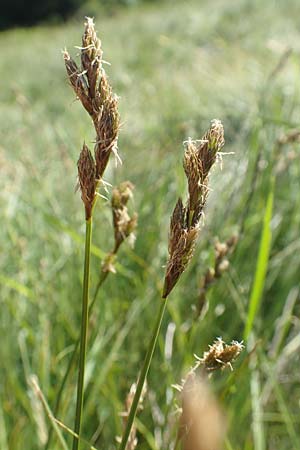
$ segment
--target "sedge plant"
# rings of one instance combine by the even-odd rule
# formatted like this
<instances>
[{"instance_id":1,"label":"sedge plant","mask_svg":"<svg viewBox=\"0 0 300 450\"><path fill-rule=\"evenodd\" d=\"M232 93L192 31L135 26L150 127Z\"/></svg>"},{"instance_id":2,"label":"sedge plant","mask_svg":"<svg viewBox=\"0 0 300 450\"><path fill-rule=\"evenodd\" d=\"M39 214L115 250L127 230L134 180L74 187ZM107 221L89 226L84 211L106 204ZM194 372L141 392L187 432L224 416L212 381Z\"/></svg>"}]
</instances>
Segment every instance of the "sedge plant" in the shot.
<instances>
[{"instance_id":1,"label":"sedge plant","mask_svg":"<svg viewBox=\"0 0 300 450\"><path fill-rule=\"evenodd\" d=\"M76 408L74 431L76 435L80 436L82 418L85 360L86 355L89 303L89 280L90 252L92 229L92 216L97 197L97 191L103 180L103 175L111 153L117 155L117 145L119 126L118 99L113 93L102 65L102 55L101 42L97 37L92 19L87 19L81 47L81 66L80 70L75 62L65 50L64 57L69 80L77 96L91 117L96 133L94 156L84 142L78 161L78 177L82 200L85 208L86 231L83 292ZM166 269L163 291L159 309L146 354L137 383L131 396L127 410L124 430L120 443L119 450L126 450L130 441L135 442L133 424L144 391L145 381L149 370L167 303L168 297L192 258L201 229L201 223L209 191L209 174L224 144L224 130L220 120L212 120L210 127L201 140L194 141L190 139L184 143L185 147L183 165L188 184L188 197L184 206L182 199L178 199L170 220L169 243L169 257ZM112 203L115 238L115 247L104 263L102 274L99 280L91 307L95 301L98 290L109 272L114 270L113 261L118 249L124 238L131 234L136 224L136 217L130 218L127 213L126 204L132 190L130 183L125 183L119 190L114 191ZM73 450L78 450L79 440L75 437L73 441Z\"/></svg>"},{"instance_id":2,"label":"sedge plant","mask_svg":"<svg viewBox=\"0 0 300 450\"><path fill-rule=\"evenodd\" d=\"M102 264L98 281L88 308L88 316L89 318L96 302L100 289L110 273L116 273L116 269L115 264L118 252L123 242L127 239L132 243L134 242L138 216L136 212L130 215L127 205L129 199L133 197L133 193L134 187L132 183L128 181L124 181L118 186L114 188L112 192L111 205L112 216L114 235L114 244L113 248L104 259ZM68 380L73 369L80 344L80 335L77 340L73 351L57 393L54 408L54 416L56 417L59 411L63 393ZM49 450L53 432L51 427L49 433L47 442L44 450Z\"/></svg>"},{"instance_id":3,"label":"sedge plant","mask_svg":"<svg viewBox=\"0 0 300 450\"><path fill-rule=\"evenodd\" d=\"M103 182L103 175L112 152L117 156L117 143L120 120L118 110L118 98L113 93L103 67L101 42L97 36L92 19L87 18L85 29L82 40L81 55L81 65L80 69L66 50L64 54L64 59L69 80L77 96L92 119L96 134L94 157L86 144L84 143L78 159L78 182L85 211L86 230L83 287L81 323L80 343L78 373L76 409L74 431L76 435L80 436L83 404L85 363L87 344L89 293L90 263L90 254L92 230L92 216L97 197L97 190ZM73 450L78 450L79 440L74 436L73 443Z\"/></svg>"},{"instance_id":4,"label":"sedge plant","mask_svg":"<svg viewBox=\"0 0 300 450\"><path fill-rule=\"evenodd\" d=\"M202 139L197 141L188 140L185 144L183 167L188 181L188 198L185 206L179 197L170 220L169 243L169 259L167 265L161 302L144 361L140 373L135 392L120 445L118 450L126 450L137 411L145 382L151 363L167 302L168 297L188 265L193 255L201 227L201 222L209 191L209 172L217 159L218 155L224 144L224 132L222 123L218 120L213 120L209 129Z\"/></svg>"}]
</instances>

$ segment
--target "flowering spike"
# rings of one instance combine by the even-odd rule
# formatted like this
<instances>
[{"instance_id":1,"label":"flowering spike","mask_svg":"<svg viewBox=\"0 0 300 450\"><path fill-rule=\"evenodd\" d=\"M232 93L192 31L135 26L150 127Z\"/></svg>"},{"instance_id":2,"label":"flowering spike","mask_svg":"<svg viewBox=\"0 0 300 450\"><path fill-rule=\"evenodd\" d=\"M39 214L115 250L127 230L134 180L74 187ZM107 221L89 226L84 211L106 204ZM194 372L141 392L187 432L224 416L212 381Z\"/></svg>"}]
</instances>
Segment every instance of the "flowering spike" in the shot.
<instances>
[{"instance_id":1,"label":"flowering spike","mask_svg":"<svg viewBox=\"0 0 300 450\"><path fill-rule=\"evenodd\" d=\"M189 194L186 206L183 206L181 199L178 200L172 215L170 223L169 246L169 260L167 266L163 294L163 298L167 297L177 282L180 276L186 268L193 255L200 229L200 222L209 191L208 184L209 171L216 160L218 153L224 145L224 132L222 123L218 120L213 120L211 124L210 128L200 141L196 141L188 140L185 144L185 150L183 164L184 169L188 182L188 188Z\"/></svg>"},{"instance_id":2,"label":"flowering spike","mask_svg":"<svg viewBox=\"0 0 300 450\"><path fill-rule=\"evenodd\" d=\"M81 192L81 197L85 207L86 215L86 221L90 218L92 213L92 209L96 194L96 169L94 160L92 155L86 144L84 144L79 156L79 159L77 164L78 170L78 176L79 184Z\"/></svg>"}]
</instances>

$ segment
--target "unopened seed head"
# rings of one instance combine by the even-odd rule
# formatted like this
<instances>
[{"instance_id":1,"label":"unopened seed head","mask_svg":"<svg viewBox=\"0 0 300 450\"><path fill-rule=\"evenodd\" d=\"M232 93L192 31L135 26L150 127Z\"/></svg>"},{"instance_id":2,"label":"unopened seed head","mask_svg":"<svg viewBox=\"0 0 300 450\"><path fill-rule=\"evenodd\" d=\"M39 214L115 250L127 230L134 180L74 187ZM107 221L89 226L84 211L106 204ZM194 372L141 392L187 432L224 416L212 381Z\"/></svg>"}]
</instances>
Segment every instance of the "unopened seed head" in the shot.
<instances>
[{"instance_id":1,"label":"unopened seed head","mask_svg":"<svg viewBox=\"0 0 300 450\"><path fill-rule=\"evenodd\" d=\"M92 155L85 143L80 153L79 159L77 164L78 170L78 177L82 200L85 206L87 220L91 217L92 209L94 201L96 194L96 169L94 160Z\"/></svg>"}]
</instances>

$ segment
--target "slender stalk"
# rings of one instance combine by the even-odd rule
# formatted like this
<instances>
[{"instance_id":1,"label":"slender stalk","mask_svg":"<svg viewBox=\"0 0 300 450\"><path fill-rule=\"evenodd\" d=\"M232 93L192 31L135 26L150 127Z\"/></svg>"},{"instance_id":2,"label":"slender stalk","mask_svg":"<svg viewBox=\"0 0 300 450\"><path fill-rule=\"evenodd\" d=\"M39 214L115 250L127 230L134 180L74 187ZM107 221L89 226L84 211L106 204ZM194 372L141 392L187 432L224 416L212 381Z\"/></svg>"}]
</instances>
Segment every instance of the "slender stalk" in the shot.
<instances>
[{"instance_id":1,"label":"slender stalk","mask_svg":"<svg viewBox=\"0 0 300 450\"><path fill-rule=\"evenodd\" d=\"M57 417L60 407L62 395L67 382L70 375L75 362L76 356L77 355L80 343L80 335L77 340L73 351L66 370L58 392L56 398L56 402L53 411L54 417ZM98 296L99 291L102 285L108 276L109 272L102 272L99 278L94 294L93 298L89 306L88 311L89 318L95 303ZM50 443L52 439L53 432L53 428L49 429L48 439L45 448L47 450L50 448Z\"/></svg>"},{"instance_id":2,"label":"slender stalk","mask_svg":"<svg viewBox=\"0 0 300 450\"><path fill-rule=\"evenodd\" d=\"M79 336L76 342L72 355L70 359L60 387L56 397L56 401L55 406L53 410L54 414L54 417L57 417L60 407L63 392L74 365L79 346L80 345L81 337ZM88 309L88 317L90 317L92 311L95 304L101 287L105 281L110 272L108 271L102 271L95 289L93 297ZM49 450L53 434L53 427L49 431L48 438L45 446L45 450ZM112 255L116 255L120 247L121 242L116 243L111 253ZM93 209L96 202L95 200L93 207Z\"/></svg>"},{"instance_id":3,"label":"slender stalk","mask_svg":"<svg viewBox=\"0 0 300 450\"><path fill-rule=\"evenodd\" d=\"M180 439L178 434L177 433L176 442L175 440L174 450L179 450L180 448Z\"/></svg>"},{"instance_id":4,"label":"slender stalk","mask_svg":"<svg viewBox=\"0 0 300 450\"><path fill-rule=\"evenodd\" d=\"M91 245L92 223L92 218L90 217L86 222L86 229L85 252L84 268L83 291L82 306L81 329L80 345L79 364L78 376L77 393L76 411L74 431L79 437L80 435L84 390L84 378L87 340L88 320L89 283L90 265L90 249ZM74 437L72 450L78 450L79 444L77 437Z\"/></svg>"},{"instance_id":5,"label":"slender stalk","mask_svg":"<svg viewBox=\"0 0 300 450\"><path fill-rule=\"evenodd\" d=\"M147 376L152 359L155 348L161 325L167 302L167 297L162 299L162 301L156 321L153 330L152 335L145 358L139 378L136 390L125 428L119 450L125 450L136 414L139 401L141 395L145 380Z\"/></svg>"}]
</instances>

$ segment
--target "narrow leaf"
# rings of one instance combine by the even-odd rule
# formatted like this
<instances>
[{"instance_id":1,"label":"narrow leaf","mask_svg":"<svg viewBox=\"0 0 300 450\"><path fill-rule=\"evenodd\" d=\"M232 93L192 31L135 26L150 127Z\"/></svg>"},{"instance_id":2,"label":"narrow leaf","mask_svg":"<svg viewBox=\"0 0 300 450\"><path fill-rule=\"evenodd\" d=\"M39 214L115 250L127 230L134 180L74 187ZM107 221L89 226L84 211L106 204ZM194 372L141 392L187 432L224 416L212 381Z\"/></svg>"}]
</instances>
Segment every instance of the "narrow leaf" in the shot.
<instances>
[{"instance_id":1,"label":"narrow leaf","mask_svg":"<svg viewBox=\"0 0 300 450\"><path fill-rule=\"evenodd\" d=\"M248 313L244 333L244 339L247 340L252 330L256 314L257 314L261 301L267 272L269 256L271 247L272 234L270 225L272 217L274 193L274 185L275 187L274 179L271 179L270 188L267 200L260 243L254 280L250 298Z\"/></svg>"}]
</instances>

